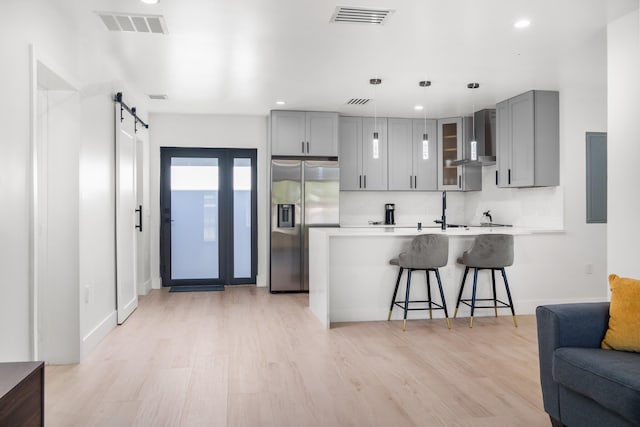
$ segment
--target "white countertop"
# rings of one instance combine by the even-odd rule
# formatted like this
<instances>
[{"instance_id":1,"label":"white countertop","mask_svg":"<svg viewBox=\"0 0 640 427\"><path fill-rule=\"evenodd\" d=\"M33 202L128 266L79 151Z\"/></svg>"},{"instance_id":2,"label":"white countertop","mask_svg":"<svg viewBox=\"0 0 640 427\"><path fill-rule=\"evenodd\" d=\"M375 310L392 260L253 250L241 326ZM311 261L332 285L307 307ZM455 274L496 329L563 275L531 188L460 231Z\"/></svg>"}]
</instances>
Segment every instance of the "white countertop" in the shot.
<instances>
[{"instance_id":1,"label":"white countertop","mask_svg":"<svg viewBox=\"0 0 640 427\"><path fill-rule=\"evenodd\" d=\"M434 226L424 227L418 232L417 227L387 226L375 225L373 226L343 226L339 228L313 228L311 229L325 233L329 236L341 237L354 236L396 236L400 237L405 236L414 236L422 234L426 234L443 233L450 236L473 236L490 233L501 234L523 235L555 233L563 233L565 230L551 229L542 229L518 227L484 227L452 228L442 231L439 226Z\"/></svg>"}]
</instances>

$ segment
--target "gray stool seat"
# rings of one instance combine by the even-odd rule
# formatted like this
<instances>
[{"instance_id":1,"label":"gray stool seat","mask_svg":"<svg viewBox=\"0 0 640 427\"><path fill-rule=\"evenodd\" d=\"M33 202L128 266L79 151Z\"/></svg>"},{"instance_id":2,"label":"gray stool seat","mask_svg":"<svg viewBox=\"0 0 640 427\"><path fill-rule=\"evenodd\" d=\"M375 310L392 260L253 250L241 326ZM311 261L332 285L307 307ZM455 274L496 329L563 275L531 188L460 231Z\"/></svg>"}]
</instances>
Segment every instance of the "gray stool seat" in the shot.
<instances>
[{"instance_id":1,"label":"gray stool seat","mask_svg":"<svg viewBox=\"0 0 640 427\"><path fill-rule=\"evenodd\" d=\"M406 330L407 312L411 310L429 310L430 319L435 308L444 310L447 325L450 329L450 323L440 276L438 268L446 265L448 261L449 243L448 236L436 234L426 234L415 237L412 241L409 250L399 254L398 258L393 258L388 262L392 265L399 265L399 270L389 310L388 320L390 320L392 312L394 306L398 306L404 310L404 317L403 330ZM422 270L426 271L427 289L427 300L410 300L411 274L417 270ZM430 278L429 272L435 272L441 298L441 304L432 301ZM405 268L407 272L407 277L405 297L404 301L395 301L402 275ZM421 308L410 308L410 304L416 303L426 304L428 306Z\"/></svg>"},{"instance_id":2,"label":"gray stool seat","mask_svg":"<svg viewBox=\"0 0 640 427\"><path fill-rule=\"evenodd\" d=\"M506 274L505 267L513 265L514 254L513 235L503 234L486 234L477 236L471 248L463 253L456 261L466 267L462 280L454 314L456 318L460 302L471 307L470 327L473 327L473 316L476 308L493 308L497 318L497 308L511 308L514 324L517 328L517 321ZM477 280L478 271L484 269L491 270L493 298L476 298ZM501 271L507 295L508 303L496 298L495 270ZM472 298L463 300L462 296L468 272L470 268L474 269L474 274ZM493 305L485 306L477 306L476 301L492 301Z\"/></svg>"}]
</instances>

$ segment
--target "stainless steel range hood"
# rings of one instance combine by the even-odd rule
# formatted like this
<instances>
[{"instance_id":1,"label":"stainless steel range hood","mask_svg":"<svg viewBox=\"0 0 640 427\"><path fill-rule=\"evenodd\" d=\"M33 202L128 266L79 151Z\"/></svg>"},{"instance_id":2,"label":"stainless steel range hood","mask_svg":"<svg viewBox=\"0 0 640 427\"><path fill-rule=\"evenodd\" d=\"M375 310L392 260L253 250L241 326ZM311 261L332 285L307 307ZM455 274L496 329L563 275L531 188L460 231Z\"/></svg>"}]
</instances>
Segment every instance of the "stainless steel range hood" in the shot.
<instances>
[{"instance_id":1,"label":"stainless steel range hood","mask_svg":"<svg viewBox=\"0 0 640 427\"><path fill-rule=\"evenodd\" d=\"M474 115L476 143L476 159L468 158L451 161L448 165L455 166L461 166L459 165L480 167L492 165L496 164L496 140L495 136L496 116L496 109L484 109L477 111Z\"/></svg>"}]
</instances>

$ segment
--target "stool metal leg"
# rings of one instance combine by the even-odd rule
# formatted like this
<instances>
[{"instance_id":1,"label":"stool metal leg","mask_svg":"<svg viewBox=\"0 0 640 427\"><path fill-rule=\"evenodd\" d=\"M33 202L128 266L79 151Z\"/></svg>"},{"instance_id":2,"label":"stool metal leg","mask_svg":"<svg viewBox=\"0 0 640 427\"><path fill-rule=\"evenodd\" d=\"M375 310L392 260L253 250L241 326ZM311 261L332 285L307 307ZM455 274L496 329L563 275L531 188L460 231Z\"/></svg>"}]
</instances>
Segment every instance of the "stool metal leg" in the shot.
<instances>
[{"instance_id":1,"label":"stool metal leg","mask_svg":"<svg viewBox=\"0 0 640 427\"><path fill-rule=\"evenodd\" d=\"M448 329L451 329L450 322L448 315L448 312L445 299L442 285L441 280L439 273L439 271L436 267L435 272L441 298L442 304L444 311Z\"/></svg>"},{"instance_id":2,"label":"stool metal leg","mask_svg":"<svg viewBox=\"0 0 640 427\"><path fill-rule=\"evenodd\" d=\"M516 328L518 327L517 323L517 319L515 314L515 310L513 304L507 279L505 269L501 267L501 271L505 286L507 294L508 299L512 313L514 324Z\"/></svg>"},{"instance_id":3,"label":"stool metal leg","mask_svg":"<svg viewBox=\"0 0 640 427\"><path fill-rule=\"evenodd\" d=\"M392 312L395 302L399 286L399 285L403 271L403 267L400 267L396 282L394 291L390 306L388 317L389 322Z\"/></svg>"},{"instance_id":4,"label":"stool metal leg","mask_svg":"<svg viewBox=\"0 0 640 427\"><path fill-rule=\"evenodd\" d=\"M497 306L496 286L495 273L495 269L491 269L492 283L494 306L495 317L498 317Z\"/></svg>"},{"instance_id":5,"label":"stool metal leg","mask_svg":"<svg viewBox=\"0 0 640 427\"><path fill-rule=\"evenodd\" d=\"M463 275L462 281L460 286L460 290L458 296L456 305L454 313L454 319L456 318L458 310L461 300L465 283L469 269L469 267L465 267L465 271Z\"/></svg>"},{"instance_id":6,"label":"stool metal leg","mask_svg":"<svg viewBox=\"0 0 640 427\"><path fill-rule=\"evenodd\" d=\"M478 272L478 268L474 268L474 275L473 282L472 297L471 310L470 323L469 327L472 328L473 326L473 320L475 305L476 298L477 280Z\"/></svg>"},{"instance_id":7,"label":"stool metal leg","mask_svg":"<svg viewBox=\"0 0 640 427\"><path fill-rule=\"evenodd\" d=\"M427 289L427 294L429 310L429 318L432 319L432 304L431 289L429 273L429 269L425 270L426 275Z\"/></svg>"},{"instance_id":8,"label":"stool metal leg","mask_svg":"<svg viewBox=\"0 0 640 427\"><path fill-rule=\"evenodd\" d=\"M406 294L405 299L404 314L403 331L406 331L406 327L408 308L410 292L411 276L412 270L414 269L409 268L407 271L407 275Z\"/></svg>"}]
</instances>

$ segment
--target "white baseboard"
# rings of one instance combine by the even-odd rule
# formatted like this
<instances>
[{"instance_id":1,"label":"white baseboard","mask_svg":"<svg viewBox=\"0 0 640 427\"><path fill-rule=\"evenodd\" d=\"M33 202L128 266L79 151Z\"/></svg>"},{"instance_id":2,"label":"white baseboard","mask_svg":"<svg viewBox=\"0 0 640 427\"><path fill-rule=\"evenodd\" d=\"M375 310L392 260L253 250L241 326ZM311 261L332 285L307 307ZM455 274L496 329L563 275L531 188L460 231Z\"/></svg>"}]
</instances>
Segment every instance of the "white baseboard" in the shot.
<instances>
[{"instance_id":1,"label":"white baseboard","mask_svg":"<svg viewBox=\"0 0 640 427\"><path fill-rule=\"evenodd\" d=\"M138 290L137 288L138 295L147 295L150 291L152 288L152 283L151 278L143 283L138 285Z\"/></svg>"},{"instance_id":2,"label":"white baseboard","mask_svg":"<svg viewBox=\"0 0 640 427\"><path fill-rule=\"evenodd\" d=\"M84 337L82 339L80 353L80 359L81 361L93 351L96 347L117 325L117 312L113 311L106 317L93 329Z\"/></svg>"},{"instance_id":3,"label":"white baseboard","mask_svg":"<svg viewBox=\"0 0 640 427\"><path fill-rule=\"evenodd\" d=\"M152 278L151 284L151 288L154 289L161 289L162 287L162 281L160 277L155 277L157 278Z\"/></svg>"}]
</instances>

